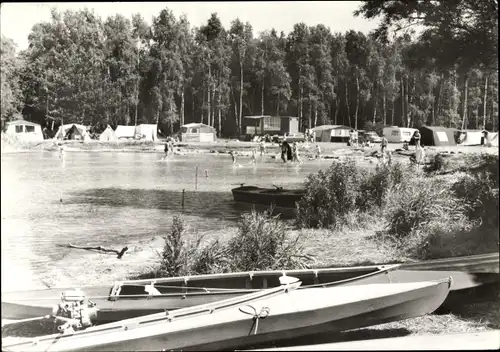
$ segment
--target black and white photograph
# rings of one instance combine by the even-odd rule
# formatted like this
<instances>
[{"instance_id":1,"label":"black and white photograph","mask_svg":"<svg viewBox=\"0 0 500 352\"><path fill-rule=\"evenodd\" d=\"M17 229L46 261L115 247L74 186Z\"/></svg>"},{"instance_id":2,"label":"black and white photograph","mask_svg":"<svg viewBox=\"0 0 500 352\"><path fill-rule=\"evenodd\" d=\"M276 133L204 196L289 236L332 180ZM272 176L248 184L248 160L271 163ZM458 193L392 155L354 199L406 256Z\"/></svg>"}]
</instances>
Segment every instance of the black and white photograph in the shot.
<instances>
[{"instance_id":1,"label":"black and white photograph","mask_svg":"<svg viewBox=\"0 0 500 352\"><path fill-rule=\"evenodd\" d=\"M24 2L0 3L1 229L1 294L2 352L49 351L181 351L500 350L500 321L498 0L367 0L353 1Z\"/></svg>"}]
</instances>

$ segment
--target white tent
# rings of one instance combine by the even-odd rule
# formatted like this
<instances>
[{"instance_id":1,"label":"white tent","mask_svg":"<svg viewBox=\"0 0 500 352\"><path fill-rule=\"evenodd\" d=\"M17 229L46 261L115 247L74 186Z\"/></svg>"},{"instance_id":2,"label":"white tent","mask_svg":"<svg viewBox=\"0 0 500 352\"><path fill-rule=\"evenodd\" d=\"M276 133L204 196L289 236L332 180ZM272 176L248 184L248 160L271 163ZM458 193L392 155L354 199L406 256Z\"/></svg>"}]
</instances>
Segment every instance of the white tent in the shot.
<instances>
[{"instance_id":1,"label":"white tent","mask_svg":"<svg viewBox=\"0 0 500 352\"><path fill-rule=\"evenodd\" d=\"M384 127L383 132L383 134L386 138L388 142L395 143L410 142L411 139L413 135L417 130L418 129L413 128L409 128L394 126L390 126L392 127Z\"/></svg>"},{"instance_id":2,"label":"white tent","mask_svg":"<svg viewBox=\"0 0 500 352\"><path fill-rule=\"evenodd\" d=\"M459 132L459 144L462 145L481 145L481 144L483 137L483 131L481 130L462 130L460 131Z\"/></svg>"},{"instance_id":3,"label":"white tent","mask_svg":"<svg viewBox=\"0 0 500 352\"><path fill-rule=\"evenodd\" d=\"M77 124L67 124L60 126L53 139L61 139L82 140L88 140L90 137L87 131L87 127L83 125Z\"/></svg>"},{"instance_id":4,"label":"white tent","mask_svg":"<svg viewBox=\"0 0 500 352\"><path fill-rule=\"evenodd\" d=\"M115 134L117 138L134 138L135 136L135 126L130 126L118 125L115 131Z\"/></svg>"},{"instance_id":5,"label":"white tent","mask_svg":"<svg viewBox=\"0 0 500 352\"><path fill-rule=\"evenodd\" d=\"M141 124L135 127L135 135L140 139L150 141L155 141L158 139L157 130L157 125L155 124Z\"/></svg>"},{"instance_id":6,"label":"white tent","mask_svg":"<svg viewBox=\"0 0 500 352\"><path fill-rule=\"evenodd\" d=\"M498 132L489 132L487 138L487 146L490 147L498 147Z\"/></svg>"},{"instance_id":7,"label":"white tent","mask_svg":"<svg viewBox=\"0 0 500 352\"><path fill-rule=\"evenodd\" d=\"M115 133L112 128L108 125L105 130L101 133L99 137L99 141L117 141L118 139Z\"/></svg>"}]
</instances>

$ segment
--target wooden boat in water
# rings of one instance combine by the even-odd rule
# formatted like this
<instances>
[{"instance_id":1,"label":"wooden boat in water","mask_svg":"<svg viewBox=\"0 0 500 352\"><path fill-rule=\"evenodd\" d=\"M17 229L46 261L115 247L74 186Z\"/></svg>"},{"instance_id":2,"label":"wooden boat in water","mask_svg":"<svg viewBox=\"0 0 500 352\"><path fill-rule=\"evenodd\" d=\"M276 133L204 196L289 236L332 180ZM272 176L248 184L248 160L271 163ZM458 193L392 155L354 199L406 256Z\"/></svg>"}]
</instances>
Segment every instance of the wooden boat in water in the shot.
<instances>
[{"instance_id":1,"label":"wooden boat in water","mask_svg":"<svg viewBox=\"0 0 500 352\"><path fill-rule=\"evenodd\" d=\"M272 204L278 207L291 208L295 208L295 203L299 201L305 193L305 190L301 189L292 190L288 190L275 186L275 188L262 188L254 186L241 186L231 190L235 201L248 203L261 204L268 206Z\"/></svg>"},{"instance_id":2,"label":"wooden boat in water","mask_svg":"<svg viewBox=\"0 0 500 352\"><path fill-rule=\"evenodd\" d=\"M297 277L302 283L303 288L319 286L351 285L366 280L372 281L376 275L380 278L374 282L391 282L386 274L400 266L391 264L388 266L372 266L360 267L269 271L243 272L221 274L214 274L167 278L122 281L109 286L81 287L87 298L95 302L97 309L97 316L93 318L93 322L109 322L161 312L215 302L232 297L236 297L263 289L280 286L279 278L283 275ZM61 293L71 291L73 288L50 288L52 289L25 291L2 292L2 309L1 314L3 319L27 319L39 317L51 314L54 306L61 303Z\"/></svg>"},{"instance_id":3,"label":"wooden boat in water","mask_svg":"<svg viewBox=\"0 0 500 352\"><path fill-rule=\"evenodd\" d=\"M45 336L23 342L2 346L3 351L73 351L77 350L94 351L134 351L187 350L215 350L241 348L276 341L328 332L333 332L397 321L430 313L439 307L448 294L451 278L442 281L399 284L376 284L361 286L347 286L310 288L305 290L281 289L264 290L228 300L179 310L167 313L160 313L92 327L82 331ZM267 292L274 290L272 295Z\"/></svg>"}]
</instances>

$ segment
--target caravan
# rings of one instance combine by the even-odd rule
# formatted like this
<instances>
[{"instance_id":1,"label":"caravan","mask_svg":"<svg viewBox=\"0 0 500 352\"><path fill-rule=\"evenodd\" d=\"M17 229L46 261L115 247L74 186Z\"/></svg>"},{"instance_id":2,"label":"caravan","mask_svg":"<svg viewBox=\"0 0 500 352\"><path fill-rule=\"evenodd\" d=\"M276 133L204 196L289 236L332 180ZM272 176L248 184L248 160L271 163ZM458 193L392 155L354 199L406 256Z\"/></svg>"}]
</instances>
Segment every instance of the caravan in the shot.
<instances>
[{"instance_id":1,"label":"caravan","mask_svg":"<svg viewBox=\"0 0 500 352\"><path fill-rule=\"evenodd\" d=\"M383 130L383 136L385 136L388 142L393 143L397 143L410 142L411 139L413 135L417 130L418 129L413 128L409 128L394 126L390 127L385 127Z\"/></svg>"}]
</instances>

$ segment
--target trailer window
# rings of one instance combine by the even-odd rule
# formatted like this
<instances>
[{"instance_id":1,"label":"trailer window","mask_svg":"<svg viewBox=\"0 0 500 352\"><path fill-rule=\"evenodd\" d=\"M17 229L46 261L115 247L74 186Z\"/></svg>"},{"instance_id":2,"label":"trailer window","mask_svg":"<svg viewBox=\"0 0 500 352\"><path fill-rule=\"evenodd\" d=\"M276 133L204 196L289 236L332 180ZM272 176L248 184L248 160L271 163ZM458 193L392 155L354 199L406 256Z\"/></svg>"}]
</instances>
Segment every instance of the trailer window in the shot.
<instances>
[{"instance_id":1,"label":"trailer window","mask_svg":"<svg viewBox=\"0 0 500 352\"><path fill-rule=\"evenodd\" d=\"M35 131L35 127L33 126L25 126L25 132L33 132Z\"/></svg>"},{"instance_id":2,"label":"trailer window","mask_svg":"<svg viewBox=\"0 0 500 352\"><path fill-rule=\"evenodd\" d=\"M399 131L392 131L391 134L393 136L398 136L399 135Z\"/></svg>"}]
</instances>

